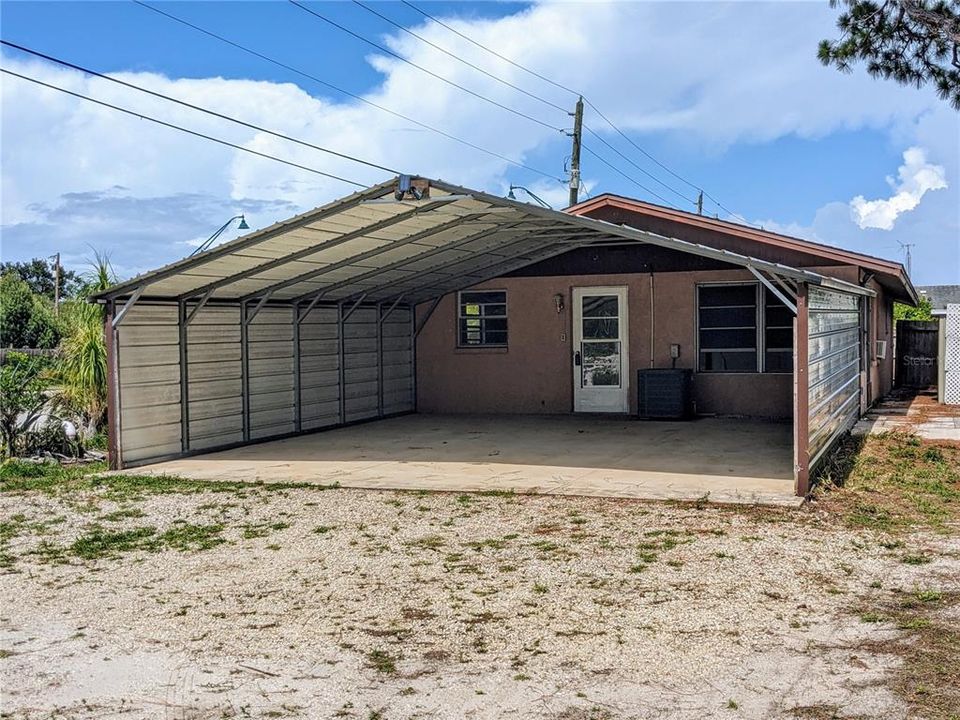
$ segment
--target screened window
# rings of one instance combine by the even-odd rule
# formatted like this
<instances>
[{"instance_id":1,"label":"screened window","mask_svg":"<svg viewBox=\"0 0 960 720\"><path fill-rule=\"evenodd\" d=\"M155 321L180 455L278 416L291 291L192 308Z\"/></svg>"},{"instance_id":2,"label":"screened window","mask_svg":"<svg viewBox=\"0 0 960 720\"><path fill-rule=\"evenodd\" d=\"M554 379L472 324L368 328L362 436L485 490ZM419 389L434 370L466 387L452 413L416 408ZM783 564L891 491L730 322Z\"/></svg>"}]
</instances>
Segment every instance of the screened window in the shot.
<instances>
[{"instance_id":1,"label":"screened window","mask_svg":"<svg viewBox=\"0 0 960 720\"><path fill-rule=\"evenodd\" d=\"M698 289L699 367L700 372L791 372L793 367L793 312L767 288L754 283L743 284L701 285Z\"/></svg>"},{"instance_id":2,"label":"screened window","mask_svg":"<svg viewBox=\"0 0 960 720\"><path fill-rule=\"evenodd\" d=\"M757 293L757 284L736 284L732 285L698 285L699 370L706 372L758 372Z\"/></svg>"},{"instance_id":3,"label":"screened window","mask_svg":"<svg viewBox=\"0 0 960 720\"><path fill-rule=\"evenodd\" d=\"M464 347L485 346L507 346L507 315L505 291L466 291L459 294L459 311L458 315L459 331L459 345Z\"/></svg>"},{"instance_id":4,"label":"screened window","mask_svg":"<svg viewBox=\"0 0 960 720\"><path fill-rule=\"evenodd\" d=\"M792 372L793 366L793 312L787 307L768 289L764 287L764 346L765 358L764 371L769 372Z\"/></svg>"}]
</instances>

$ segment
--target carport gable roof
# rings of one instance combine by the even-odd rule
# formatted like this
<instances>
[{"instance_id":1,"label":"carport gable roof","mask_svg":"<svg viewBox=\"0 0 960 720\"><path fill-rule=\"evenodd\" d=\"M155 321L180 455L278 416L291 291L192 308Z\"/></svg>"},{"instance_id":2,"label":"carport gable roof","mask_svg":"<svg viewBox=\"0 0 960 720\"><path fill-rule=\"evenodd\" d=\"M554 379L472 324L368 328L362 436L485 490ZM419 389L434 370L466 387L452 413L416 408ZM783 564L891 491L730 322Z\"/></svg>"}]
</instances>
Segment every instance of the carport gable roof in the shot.
<instances>
[{"instance_id":1,"label":"carport gable roof","mask_svg":"<svg viewBox=\"0 0 960 720\"><path fill-rule=\"evenodd\" d=\"M773 276L863 294L872 294L864 288L812 272L599 220L554 211L433 180L415 179L414 186L426 190L419 199L398 191L402 178L396 178L109 288L93 299L99 301L134 298L170 301L302 303L355 301L419 303L459 290L584 245L631 242L646 243L711 258Z\"/></svg>"}]
</instances>

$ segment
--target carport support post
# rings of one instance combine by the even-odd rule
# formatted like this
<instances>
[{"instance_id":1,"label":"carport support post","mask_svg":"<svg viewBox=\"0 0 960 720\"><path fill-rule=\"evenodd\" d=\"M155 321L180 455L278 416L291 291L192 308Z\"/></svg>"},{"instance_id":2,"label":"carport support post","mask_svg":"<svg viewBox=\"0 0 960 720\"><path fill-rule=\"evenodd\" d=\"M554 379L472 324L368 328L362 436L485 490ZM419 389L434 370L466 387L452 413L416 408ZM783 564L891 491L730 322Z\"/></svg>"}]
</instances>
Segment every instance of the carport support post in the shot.
<instances>
[{"instance_id":1,"label":"carport support post","mask_svg":"<svg viewBox=\"0 0 960 720\"><path fill-rule=\"evenodd\" d=\"M384 411L384 390L383 386L384 382L383 373L383 327L384 317L381 303L377 303L377 387L378 391L377 400L377 407L378 417L383 417Z\"/></svg>"},{"instance_id":2,"label":"carport support post","mask_svg":"<svg viewBox=\"0 0 960 720\"><path fill-rule=\"evenodd\" d=\"M180 391L181 445L182 452L186 453L189 449L189 401L187 339L187 305L185 300L179 300L178 305L178 332Z\"/></svg>"},{"instance_id":3,"label":"carport support post","mask_svg":"<svg viewBox=\"0 0 960 720\"><path fill-rule=\"evenodd\" d=\"M292 308L293 336L293 356L294 366L293 370L294 392L295 426L295 431L299 433L302 428L301 393L301 360L300 337L300 310L299 303L293 303Z\"/></svg>"},{"instance_id":4,"label":"carport support post","mask_svg":"<svg viewBox=\"0 0 960 720\"><path fill-rule=\"evenodd\" d=\"M117 345L117 337L113 322L115 311L115 304L112 299L106 302L104 317L104 335L107 369L107 410L108 432L108 462L110 471L122 469L120 411L119 383Z\"/></svg>"},{"instance_id":5,"label":"carport support post","mask_svg":"<svg viewBox=\"0 0 960 720\"><path fill-rule=\"evenodd\" d=\"M248 441L250 437L250 413L249 390L249 358L248 339L247 302L240 302L240 317L241 365L241 384L243 441Z\"/></svg>"},{"instance_id":6,"label":"carport support post","mask_svg":"<svg viewBox=\"0 0 960 720\"><path fill-rule=\"evenodd\" d=\"M343 301L337 303L338 353L338 403L339 423L342 425L345 421L345 374L344 359L345 355L344 346L344 314Z\"/></svg>"},{"instance_id":7,"label":"carport support post","mask_svg":"<svg viewBox=\"0 0 960 720\"><path fill-rule=\"evenodd\" d=\"M802 282L798 288L794 345L795 349L794 384L794 410L795 494L804 498L810 491L809 444L809 318L808 285Z\"/></svg>"}]
</instances>

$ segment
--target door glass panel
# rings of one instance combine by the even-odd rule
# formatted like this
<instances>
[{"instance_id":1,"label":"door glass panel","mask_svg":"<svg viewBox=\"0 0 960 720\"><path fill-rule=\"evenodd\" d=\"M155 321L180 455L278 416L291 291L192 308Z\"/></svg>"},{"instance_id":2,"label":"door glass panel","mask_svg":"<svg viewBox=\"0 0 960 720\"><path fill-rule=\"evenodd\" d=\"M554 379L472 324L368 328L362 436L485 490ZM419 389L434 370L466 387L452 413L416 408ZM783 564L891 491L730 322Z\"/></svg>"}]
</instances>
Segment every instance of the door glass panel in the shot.
<instances>
[{"instance_id":1,"label":"door glass panel","mask_svg":"<svg viewBox=\"0 0 960 720\"><path fill-rule=\"evenodd\" d=\"M618 317L618 297L614 295L612 296L587 296L582 298L582 316L584 319L589 318Z\"/></svg>"},{"instance_id":2,"label":"door glass panel","mask_svg":"<svg viewBox=\"0 0 960 720\"><path fill-rule=\"evenodd\" d=\"M582 387L612 386L620 386L621 369L620 364L620 342L583 342L581 346L582 361L581 370L581 381Z\"/></svg>"},{"instance_id":3,"label":"door glass panel","mask_svg":"<svg viewBox=\"0 0 960 720\"><path fill-rule=\"evenodd\" d=\"M619 337L618 326L618 318L597 319L584 319L582 325L582 336L584 340L595 339L616 339Z\"/></svg>"}]
</instances>

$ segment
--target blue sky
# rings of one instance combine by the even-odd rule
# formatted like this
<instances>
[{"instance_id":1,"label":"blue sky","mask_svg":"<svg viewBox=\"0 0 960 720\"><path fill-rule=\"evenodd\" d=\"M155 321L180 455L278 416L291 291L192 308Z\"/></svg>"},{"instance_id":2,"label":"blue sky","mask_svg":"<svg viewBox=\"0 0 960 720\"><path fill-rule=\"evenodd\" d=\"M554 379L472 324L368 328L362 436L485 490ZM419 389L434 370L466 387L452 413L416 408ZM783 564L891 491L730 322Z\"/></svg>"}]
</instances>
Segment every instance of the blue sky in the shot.
<instances>
[{"instance_id":1,"label":"blue sky","mask_svg":"<svg viewBox=\"0 0 960 720\"><path fill-rule=\"evenodd\" d=\"M898 243L914 243L914 280L919 284L960 283L958 115L931 93L871 79L860 68L847 76L819 65L815 57L817 40L833 35L834 13L823 3L688 3L546 4L428 2L423 8L503 54L584 93L651 155L746 219L765 227L881 256L903 258ZM81 265L93 248L110 252L118 272L126 276L182 257L230 216L242 211L256 228L352 191L350 187L220 147L5 77L2 81L2 254L5 261L62 252L68 264ZM559 205L566 194L561 184L452 143L169 20L131 2L3 2L2 38L288 134L408 171L505 194L509 183L525 184ZM387 56L285 2L191 2L154 5L329 82L523 163L561 176L570 143L564 136L470 97ZM340 161L45 64L4 48L3 66L251 147L367 183L383 179L384 173ZM308 3L315 10L458 83L554 125L568 126L564 113L531 100L422 44L352 3ZM576 98L488 55L400 3L375 3L376 10L505 79L562 106L571 107ZM612 192L661 202L585 153L583 174L591 193ZM588 109L585 122L642 168L689 197L697 192L664 171L614 134ZM681 199L588 136L586 143L633 178L687 210ZM725 218L726 211L709 203L707 209Z\"/></svg>"}]
</instances>

